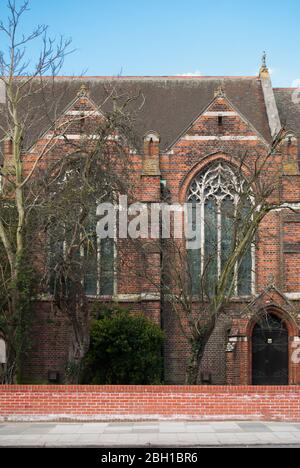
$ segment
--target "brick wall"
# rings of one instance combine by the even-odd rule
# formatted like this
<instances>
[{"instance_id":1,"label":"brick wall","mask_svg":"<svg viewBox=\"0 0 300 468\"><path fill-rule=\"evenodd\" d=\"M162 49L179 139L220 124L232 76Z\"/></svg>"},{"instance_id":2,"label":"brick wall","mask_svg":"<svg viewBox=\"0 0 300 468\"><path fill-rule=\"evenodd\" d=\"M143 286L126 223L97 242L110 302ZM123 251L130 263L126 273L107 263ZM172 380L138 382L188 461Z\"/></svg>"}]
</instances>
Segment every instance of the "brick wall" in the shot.
<instances>
[{"instance_id":1,"label":"brick wall","mask_svg":"<svg viewBox=\"0 0 300 468\"><path fill-rule=\"evenodd\" d=\"M217 387L139 386L0 386L0 421L13 420L124 420L162 419L211 420L273 420L296 421L300 422L300 387Z\"/></svg>"},{"instance_id":2,"label":"brick wall","mask_svg":"<svg viewBox=\"0 0 300 468\"><path fill-rule=\"evenodd\" d=\"M198 173L219 160L238 166L242 156L245 163L243 170L246 177L259 158L264 158L268 149L265 143L248 123L238 114L225 97L219 96L210 106L172 146L170 151L160 153L159 136L152 132L145 138L144 151L131 154L130 179L135 199L147 203L160 201L160 179L165 180L171 203L184 202L190 182ZM299 213L287 211L270 213L261 225L257 237L255 263L256 293L262 293L268 285L274 284L281 293L300 293L300 220ZM252 317L240 317L249 302L245 301L239 304L231 303L227 315L228 321L220 320L206 350L201 370L212 373L213 384L248 384L251 380L251 334L246 328ZM24 364L24 378L26 382L37 383L47 382L49 370L59 371L62 381L68 354L69 324L52 308L50 303L41 302L36 305L36 319L31 331L30 348ZM185 380L186 366L190 348L173 313L158 300L131 302L129 297L127 306L132 311L142 311L157 323L162 323L166 337L164 354L165 358L165 384L182 384ZM160 256L154 242L148 252L147 261L143 262L131 243L118 241L117 294L123 296L151 293L152 297L159 291L160 279ZM294 203L300 200L300 176L293 163L297 162L297 141L283 142L277 155L273 155L271 165L265 172L268 181L283 166L284 172L279 195L283 203ZM267 298L263 305L272 304L287 312L283 317L287 323L295 321L300 325L299 304L293 301L293 311L286 300ZM42 139L37 142L32 152L24 156L26 173L30 169L41 149L50 140ZM59 140L47 157L57 159L73 150L63 140ZM238 344L231 354L226 353L227 333L231 324L238 334ZM74 105L74 111L94 111L94 106L88 99L81 98ZM300 382L300 365L290 365L290 384ZM82 131L81 123L77 120L68 129L69 134L78 134ZM6 146L6 159L11 158L9 141ZM288 336L291 340L298 336L300 330L296 330ZM217 116L219 112L225 112L221 126ZM144 276L138 272L148 264L149 268ZM260 310L255 306L251 315L256 316ZM237 140L229 136L242 138ZM90 125L86 118L85 125ZM98 122L98 116L93 124Z\"/></svg>"},{"instance_id":3,"label":"brick wall","mask_svg":"<svg viewBox=\"0 0 300 468\"><path fill-rule=\"evenodd\" d=\"M37 303L34 319L31 325L31 331L29 340L29 348L23 361L22 374L22 383L41 384L47 384L50 371L59 373L59 384L64 382L66 367L68 360L69 341L71 334L71 324L63 314L48 301ZM118 306L129 310L133 313L143 313L156 324L160 326L160 303L157 301L140 301L135 303L128 303L122 302ZM91 302L92 311L97 304Z\"/></svg>"},{"instance_id":4,"label":"brick wall","mask_svg":"<svg viewBox=\"0 0 300 468\"><path fill-rule=\"evenodd\" d=\"M48 383L48 374L50 371L59 372L59 382L62 383L64 377L66 365L68 359L69 339L71 335L71 331L70 324L64 316L55 308L51 307L50 303L45 301L37 304L36 310L32 324L29 340L29 348L23 361L22 372L22 383L37 383L41 384Z\"/></svg>"},{"instance_id":5,"label":"brick wall","mask_svg":"<svg viewBox=\"0 0 300 468\"><path fill-rule=\"evenodd\" d=\"M182 203L186 201L186 196L190 183L197 174L217 161L223 161L237 166L247 152L245 168L252 168L260 157L265 159L267 149L260 139L255 140L256 134L252 127L241 118L230 105L226 98L220 97L214 101L204 114L200 115L182 137L173 145L172 150L168 157L162 157L160 162L162 178L166 180L172 203ZM164 327L166 337L165 348L165 384L184 384L187 363L190 352L190 347L177 322L177 318L166 306L162 311ZM256 251L256 261L257 269L256 273L257 291L261 292L270 282L271 276L279 286L280 229L279 214L270 215L260 231L261 243ZM227 382L226 369L226 357L227 331L234 316L234 308L229 306L227 321L220 320L206 348L201 371L208 372L212 375L212 384L217 385L223 385ZM238 141L233 139L214 139L209 137L226 137L236 135L246 139ZM220 111L231 114L223 117L222 126L219 125L217 115ZM235 361L234 368L239 367L243 356L232 356ZM241 313L247 303L241 303L237 314ZM234 380L235 384L239 382L241 372L235 369L238 378Z\"/></svg>"}]
</instances>

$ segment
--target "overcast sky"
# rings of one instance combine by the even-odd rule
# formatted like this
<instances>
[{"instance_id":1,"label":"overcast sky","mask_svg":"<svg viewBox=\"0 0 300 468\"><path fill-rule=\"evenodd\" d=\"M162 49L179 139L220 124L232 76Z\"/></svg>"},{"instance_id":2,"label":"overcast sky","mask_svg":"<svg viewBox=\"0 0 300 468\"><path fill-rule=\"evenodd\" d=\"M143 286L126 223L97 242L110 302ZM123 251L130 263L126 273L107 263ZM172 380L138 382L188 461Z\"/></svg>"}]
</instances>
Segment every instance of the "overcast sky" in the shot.
<instances>
[{"instance_id":1,"label":"overcast sky","mask_svg":"<svg viewBox=\"0 0 300 468\"><path fill-rule=\"evenodd\" d=\"M294 80L300 80L299 42L300 0L138 0L30 0L31 12L27 13L23 23L24 31L38 23L48 23L53 34L62 33L68 37L71 35L76 52L67 58L62 73L68 75L81 74L84 69L87 75L168 75L186 74L219 75L257 75L263 50L267 51L274 86L292 87ZM4 17L6 0L0 0L0 17Z\"/></svg>"}]
</instances>

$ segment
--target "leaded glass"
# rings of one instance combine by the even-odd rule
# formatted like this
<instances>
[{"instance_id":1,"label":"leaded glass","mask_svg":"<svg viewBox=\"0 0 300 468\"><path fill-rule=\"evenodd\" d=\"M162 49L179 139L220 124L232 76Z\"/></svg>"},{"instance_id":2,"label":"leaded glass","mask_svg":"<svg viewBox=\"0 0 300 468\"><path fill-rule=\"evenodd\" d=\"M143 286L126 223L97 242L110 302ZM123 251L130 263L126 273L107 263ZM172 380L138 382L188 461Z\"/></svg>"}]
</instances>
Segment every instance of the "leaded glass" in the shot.
<instances>
[{"instance_id":1,"label":"leaded glass","mask_svg":"<svg viewBox=\"0 0 300 468\"><path fill-rule=\"evenodd\" d=\"M235 173L233 169L226 163L218 162L199 174L191 183L187 199L188 203L201 204L201 217L200 222L202 226L201 230L202 234L200 251L193 251L188 254L191 275L193 280L192 289L194 293L199 291L201 280L207 290L208 295L213 295L217 279L221 274L229 256L235 247L234 242L234 229L238 228L235 215L238 205L245 196L243 189L245 181ZM228 283L228 289L236 295L243 296L250 295L252 287L252 245L247 250L236 266L231 278ZM251 208L250 198L242 211L244 217L249 216Z\"/></svg>"}]
</instances>

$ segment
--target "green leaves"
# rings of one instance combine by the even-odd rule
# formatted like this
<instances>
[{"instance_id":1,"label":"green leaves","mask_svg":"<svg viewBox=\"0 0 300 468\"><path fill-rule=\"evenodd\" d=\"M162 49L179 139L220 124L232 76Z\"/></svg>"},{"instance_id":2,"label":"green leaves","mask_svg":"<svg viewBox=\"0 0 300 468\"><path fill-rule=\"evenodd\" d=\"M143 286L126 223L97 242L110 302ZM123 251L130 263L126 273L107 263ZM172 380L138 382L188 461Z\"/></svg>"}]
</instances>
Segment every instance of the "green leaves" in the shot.
<instances>
[{"instance_id":1,"label":"green leaves","mask_svg":"<svg viewBox=\"0 0 300 468\"><path fill-rule=\"evenodd\" d=\"M85 369L83 379L85 383L98 384L140 384L144 385L149 384L157 384L161 383L162 364L162 355L161 350L163 342L163 333L159 327L142 315L131 315L126 311L118 311L110 316L104 316L104 319L93 321L91 332L91 342L90 349L85 359Z\"/></svg>"}]
</instances>

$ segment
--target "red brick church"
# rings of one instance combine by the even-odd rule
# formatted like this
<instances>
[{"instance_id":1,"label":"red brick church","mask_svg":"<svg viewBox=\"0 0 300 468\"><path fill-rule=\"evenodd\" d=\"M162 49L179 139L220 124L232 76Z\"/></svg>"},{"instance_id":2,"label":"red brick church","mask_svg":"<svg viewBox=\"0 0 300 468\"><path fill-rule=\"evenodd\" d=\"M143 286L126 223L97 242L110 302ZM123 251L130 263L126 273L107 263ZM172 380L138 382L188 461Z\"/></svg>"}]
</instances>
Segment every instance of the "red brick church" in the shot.
<instances>
[{"instance_id":1,"label":"red brick church","mask_svg":"<svg viewBox=\"0 0 300 468\"><path fill-rule=\"evenodd\" d=\"M61 97L59 119L66 113L86 116L95 111L105 115L108 105L104 98L107 87L112 83L122 91L138 96L142 102L135 123L135 130L140 141L140 147L130 153L134 165L138 191L136 198L143 203L160 202L163 188L168 190L169 201L174 204L183 204L191 195L203 197L223 171L227 171L240 152L265 156L280 134L273 163L281 166L283 174L280 195L281 206L267 215L257 232L257 241L246 259L242 276L238 280L234 296L227 308L229 312L219 319L207 348L201 371L202 381L213 385L300 384L300 185L298 140L300 136L300 100L296 89L273 88L268 70L264 63L257 77L89 77L79 78L58 77L54 84ZM118 253L116 249L111 254L111 271L106 272L106 283L98 277L90 281L87 293L90 301L113 301L134 311L141 311L162 327L166 336L164 354L164 380L166 384L183 384L188 355L186 342L174 317L155 288L145 281L135 281L130 271L114 271L113 262L117 262ZM51 294L43 294L37 306L37 318L32 330L33 344L25 364L26 378L29 382L47 383L51 373L57 374L62 383L67 358L68 340L68 327L60 316L51 306ZM32 165L47 137L47 124L37 115L37 122L24 144L24 158ZM161 274L160 255L152 251L150 261L158 276ZM257 320L262 309L268 313L268 329ZM70 131L73 140L78 136L78 128ZM216 197L222 197L223 188L220 184ZM197 269L204 268L199 255ZM6 145L5 157L9 158L9 145Z\"/></svg>"}]
</instances>

